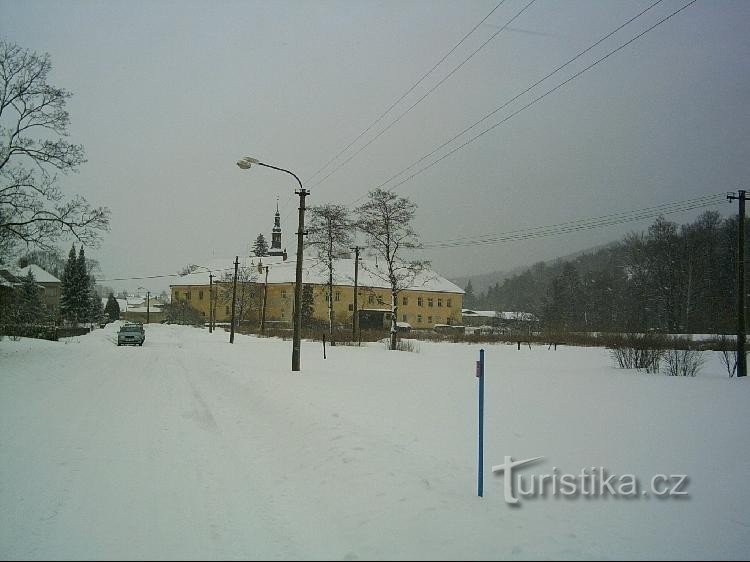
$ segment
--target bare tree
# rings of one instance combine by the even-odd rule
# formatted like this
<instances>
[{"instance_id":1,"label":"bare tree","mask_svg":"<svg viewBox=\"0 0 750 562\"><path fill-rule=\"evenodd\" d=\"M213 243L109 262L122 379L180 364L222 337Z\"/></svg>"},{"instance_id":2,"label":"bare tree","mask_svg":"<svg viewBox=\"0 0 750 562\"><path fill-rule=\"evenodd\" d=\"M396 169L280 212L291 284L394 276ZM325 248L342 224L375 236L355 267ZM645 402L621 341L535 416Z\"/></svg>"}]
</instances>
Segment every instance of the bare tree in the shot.
<instances>
[{"instance_id":1,"label":"bare tree","mask_svg":"<svg viewBox=\"0 0 750 562\"><path fill-rule=\"evenodd\" d=\"M416 211L416 204L407 198L398 196L395 192L388 190L376 189L369 192L367 201L357 209L357 226L366 235L370 248L385 261L385 268L368 268L370 273L388 283L391 291L391 311L390 350L397 350L397 327L398 297L400 292L412 286L425 267L425 262L404 259L403 252L420 247L418 237L411 225Z\"/></svg>"},{"instance_id":2,"label":"bare tree","mask_svg":"<svg viewBox=\"0 0 750 562\"><path fill-rule=\"evenodd\" d=\"M252 265L239 266L237 274L237 284L235 304L235 321L238 325L243 321L250 320L250 313L254 310L259 310L260 306L259 298L261 294L258 288L257 280L258 274L256 266ZM233 284L234 272L228 272L216 282L217 300L226 306L232 302Z\"/></svg>"},{"instance_id":3,"label":"bare tree","mask_svg":"<svg viewBox=\"0 0 750 562\"><path fill-rule=\"evenodd\" d=\"M48 54L40 55L8 42L0 41L0 246L5 253L18 243L50 249L52 242L65 235L71 235L81 242L91 244L98 240L101 231L107 230L109 225L109 210L103 207L93 208L80 196L65 197L58 186L58 175L76 171L85 160L83 146L67 142L69 118L65 105L72 93L46 83L52 65Z\"/></svg>"},{"instance_id":4,"label":"bare tree","mask_svg":"<svg viewBox=\"0 0 750 562\"><path fill-rule=\"evenodd\" d=\"M328 297L329 331L331 345L335 345L334 327L333 290L333 285L335 269L335 258L348 249L352 242L352 224L349 218L349 212L345 206L333 204L327 204L320 206L314 206L309 209L311 220L308 230L308 244L316 249L318 257L325 265L328 273Z\"/></svg>"}]
</instances>

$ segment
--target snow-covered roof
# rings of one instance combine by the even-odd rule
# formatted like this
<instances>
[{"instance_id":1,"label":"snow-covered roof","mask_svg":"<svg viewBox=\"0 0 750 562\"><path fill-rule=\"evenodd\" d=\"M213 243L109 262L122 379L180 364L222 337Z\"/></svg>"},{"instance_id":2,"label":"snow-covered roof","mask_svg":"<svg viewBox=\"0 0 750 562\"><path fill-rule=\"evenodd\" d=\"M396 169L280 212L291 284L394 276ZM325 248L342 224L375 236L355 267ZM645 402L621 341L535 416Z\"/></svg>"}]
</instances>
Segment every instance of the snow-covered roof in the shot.
<instances>
[{"instance_id":1,"label":"snow-covered roof","mask_svg":"<svg viewBox=\"0 0 750 562\"><path fill-rule=\"evenodd\" d=\"M482 317L493 318L498 317L498 312L496 311L470 310L472 309L462 309L462 314L467 316Z\"/></svg>"},{"instance_id":2,"label":"snow-covered roof","mask_svg":"<svg viewBox=\"0 0 750 562\"><path fill-rule=\"evenodd\" d=\"M0 269L0 286L7 287L13 287L18 286L20 282L12 272L7 269Z\"/></svg>"},{"instance_id":3,"label":"snow-covered roof","mask_svg":"<svg viewBox=\"0 0 750 562\"><path fill-rule=\"evenodd\" d=\"M263 266L269 265L268 284L294 283L296 278L296 260L282 261L282 258L267 257L260 258L254 257L241 260L241 267L250 267L260 283L264 281L265 273L258 273L258 265L261 260ZM414 281L407 289L431 292L443 292L463 294L463 289L428 268L417 275ZM358 274L358 283L359 287L381 288L386 289L390 287L387 278L387 269L382 261L361 259ZM323 285L328 283L328 272L324 262L314 257L306 256L303 262L303 283ZM334 285L353 286L355 259L335 259L334 276ZM234 270L233 259L215 260L206 266L212 269L215 281L227 273L231 276ZM200 271L175 280L174 285L209 285L209 273L202 269Z\"/></svg>"},{"instance_id":4,"label":"snow-covered roof","mask_svg":"<svg viewBox=\"0 0 750 562\"><path fill-rule=\"evenodd\" d=\"M129 306L126 312L139 312L146 313L150 311L152 313L156 313L161 312L164 305L160 303L157 303L152 300L150 306L150 310L145 303L138 306Z\"/></svg>"},{"instance_id":5,"label":"snow-covered roof","mask_svg":"<svg viewBox=\"0 0 750 562\"><path fill-rule=\"evenodd\" d=\"M511 320L534 321L538 319L533 314L526 312L505 312L467 309L462 309L462 315L466 316L488 318L497 318L503 320Z\"/></svg>"},{"instance_id":6,"label":"snow-covered roof","mask_svg":"<svg viewBox=\"0 0 750 562\"><path fill-rule=\"evenodd\" d=\"M39 283L61 283L61 281L37 265L35 264L30 264L29 266L16 270L15 275L20 278L23 278L27 276L29 271L31 271L35 281Z\"/></svg>"},{"instance_id":7,"label":"snow-covered roof","mask_svg":"<svg viewBox=\"0 0 750 562\"><path fill-rule=\"evenodd\" d=\"M118 298L114 299L117 301L120 311L121 312L125 312L129 310L128 303L129 302L125 299ZM102 299L101 297L102 303L105 308L108 301L108 297L102 297Z\"/></svg>"}]
</instances>

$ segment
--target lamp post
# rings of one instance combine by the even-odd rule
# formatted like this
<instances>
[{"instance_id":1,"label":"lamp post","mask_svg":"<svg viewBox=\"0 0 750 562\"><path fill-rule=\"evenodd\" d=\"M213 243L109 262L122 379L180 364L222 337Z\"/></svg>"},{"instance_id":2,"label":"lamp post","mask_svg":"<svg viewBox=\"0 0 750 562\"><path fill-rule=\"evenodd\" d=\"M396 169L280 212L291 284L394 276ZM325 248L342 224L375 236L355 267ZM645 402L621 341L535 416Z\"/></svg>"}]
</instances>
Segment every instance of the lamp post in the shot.
<instances>
[{"instance_id":1,"label":"lamp post","mask_svg":"<svg viewBox=\"0 0 750 562\"><path fill-rule=\"evenodd\" d=\"M294 192L300 197L299 210L299 216L297 236L297 253L294 310L293 314L294 320L292 362L292 371L300 371L302 309L301 305L302 295L303 237L305 233L304 228L305 197L310 194L309 190L304 189L301 181L297 175L290 171L282 168L260 162L257 158L245 157L236 163L243 170L250 169L252 165L262 166L286 173L294 177L299 185L299 189Z\"/></svg>"}]
</instances>

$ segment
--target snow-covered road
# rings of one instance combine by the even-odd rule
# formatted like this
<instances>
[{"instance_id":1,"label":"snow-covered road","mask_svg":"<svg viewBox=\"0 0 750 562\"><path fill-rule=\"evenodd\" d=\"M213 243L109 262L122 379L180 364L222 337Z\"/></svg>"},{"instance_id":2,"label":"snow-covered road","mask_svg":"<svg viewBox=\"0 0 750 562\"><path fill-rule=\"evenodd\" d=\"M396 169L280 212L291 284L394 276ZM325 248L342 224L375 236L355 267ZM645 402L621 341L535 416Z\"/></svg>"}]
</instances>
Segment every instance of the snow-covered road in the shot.
<instances>
[{"instance_id":1,"label":"snow-covered road","mask_svg":"<svg viewBox=\"0 0 750 562\"><path fill-rule=\"evenodd\" d=\"M475 498L476 417L475 346L419 343L420 353L387 352L382 345L332 348L324 361L319 344L303 342L301 374L290 373L291 342L240 336L229 346L226 333L175 326L149 325L144 347L116 347L113 325L88 335L56 343L30 340L0 342L0 557L5 558L171 559L544 558L744 558L750 550L750 486L746 480L750 449L744 417L750 395L748 383L723 378L717 361L709 361L705 376L693 379L646 376L611 369L604 349L521 350L506 345L488 348L486 478L484 499ZM582 467L601 466L646 477L659 473L690 475L689 499L529 498L517 509L503 501L503 479L490 475L489 466L502 463L504 455L522 458L543 455L549 460L540 470L578 472Z\"/></svg>"}]
</instances>

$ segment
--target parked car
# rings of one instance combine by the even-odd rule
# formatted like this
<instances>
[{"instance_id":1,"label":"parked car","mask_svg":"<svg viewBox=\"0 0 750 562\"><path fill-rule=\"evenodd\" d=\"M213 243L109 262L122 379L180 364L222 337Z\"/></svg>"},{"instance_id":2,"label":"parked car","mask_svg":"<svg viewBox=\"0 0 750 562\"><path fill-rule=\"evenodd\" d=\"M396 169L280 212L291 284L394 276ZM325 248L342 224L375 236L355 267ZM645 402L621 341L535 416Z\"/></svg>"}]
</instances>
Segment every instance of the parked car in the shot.
<instances>
[{"instance_id":1,"label":"parked car","mask_svg":"<svg viewBox=\"0 0 750 562\"><path fill-rule=\"evenodd\" d=\"M117 345L137 345L142 346L145 340L145 331L142 324L130 323L125 323L120 329L118 333Z\"/></svg>"}]
</instances>

